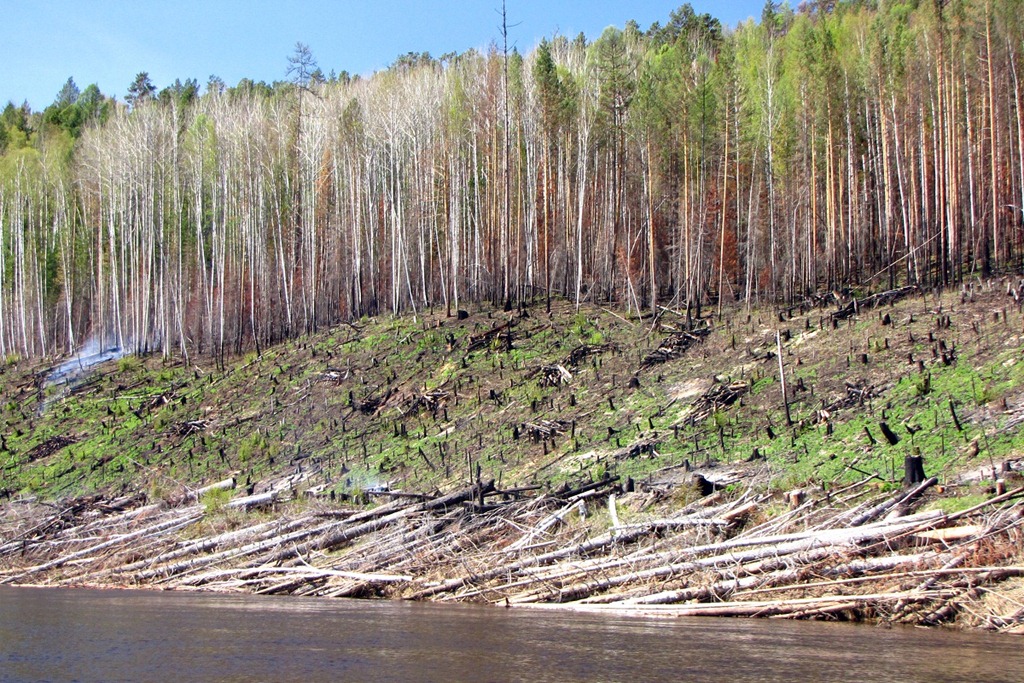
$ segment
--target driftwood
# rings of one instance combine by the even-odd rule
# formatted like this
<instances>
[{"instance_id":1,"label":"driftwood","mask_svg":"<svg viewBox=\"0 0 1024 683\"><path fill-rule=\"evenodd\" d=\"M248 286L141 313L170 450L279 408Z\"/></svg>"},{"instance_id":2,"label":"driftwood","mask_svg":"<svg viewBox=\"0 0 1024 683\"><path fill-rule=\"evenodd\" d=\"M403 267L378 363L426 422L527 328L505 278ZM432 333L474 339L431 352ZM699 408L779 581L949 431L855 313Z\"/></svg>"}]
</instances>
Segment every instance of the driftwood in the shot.
<instances>
[{"instance_id":1,"label":"driftwood","mask_svg":"<svg viewBox=\"0 0 1024 683\"><path fill-rule=\"evenodd\" d=\"M622 614L683 617L710 616L731 616L766 617L773 616L806 617L856 609L869 605L873 607L902 600L926 601L949 596L950 591L931 591L922 593L890 593L839 595L782 600L697 603L682 605L578 605L571 608L576 611L607 612L613 611Z\"/></svg>"}]
</instances>

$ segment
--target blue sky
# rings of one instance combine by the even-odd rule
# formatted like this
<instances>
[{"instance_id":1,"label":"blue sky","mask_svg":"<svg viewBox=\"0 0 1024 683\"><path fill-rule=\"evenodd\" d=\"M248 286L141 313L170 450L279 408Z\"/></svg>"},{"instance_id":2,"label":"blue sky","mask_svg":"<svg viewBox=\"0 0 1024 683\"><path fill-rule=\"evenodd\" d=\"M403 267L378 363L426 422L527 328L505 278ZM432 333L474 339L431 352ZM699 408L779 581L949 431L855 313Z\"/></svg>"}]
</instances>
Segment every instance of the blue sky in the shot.
<instances>
[{"instance_id":1,"label":"blue sky","mask_svg":"<svg viewBox=\"0 0 1024 683\"><path fill-rule=\"evenodd\" d=\"M159 89L178 79L196 78L203 87L212 73L232 86L244 77L270 82L285 78L288 57L298 40L309 45L325 74L333 70L366 75L389 65L402 53L428 51L434 56L486 47L500 36L499 0L169 0L4 0L0 33L0 103L28 101L35 111L50 105L69 75L80 88L95 82L105 94L122 97L137 72L146 71ZM507 0L511 42L526 53L544 36L585 34L593 40L608 25L622 26L633 18L645 29L654 21L664 22L680 3L673 0ZM696 12L709 12L729 27L761 12L764 0L690 0Z\"/></svg>"}]
</instances>

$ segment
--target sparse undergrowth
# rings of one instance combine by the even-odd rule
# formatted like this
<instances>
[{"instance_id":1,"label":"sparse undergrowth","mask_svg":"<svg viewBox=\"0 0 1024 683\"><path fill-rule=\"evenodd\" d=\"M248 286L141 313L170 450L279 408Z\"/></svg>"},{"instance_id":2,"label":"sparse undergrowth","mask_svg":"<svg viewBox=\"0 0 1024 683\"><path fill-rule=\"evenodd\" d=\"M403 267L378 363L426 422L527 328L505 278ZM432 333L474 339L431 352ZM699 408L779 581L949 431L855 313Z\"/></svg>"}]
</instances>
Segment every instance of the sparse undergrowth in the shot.
<instances>
[{"instance_id":1,"label":"sparse undergrowth","mask_svg":"<svg viewBox=\"0 0 1024 683\"><path fill-rule=\"evenodd\" d=\"M1019 630L1020 543L1024 406L1024 315L990 283L959 294L883 296L883 307L820 305L706 317L690 327L678 312L639 318L597 307L482 311L467 316L369 319L241 357L223 368L149 357L108 361L71 386L48 383L47 370L14 358L2 369L0 469L0 583L155 586L316 596L391 597L520 605L561 603L571 609L682 616L729 615L843 619ZM926 482L904 486L904 460L923 459Z\"/></svg>"},{"instance_id":2,"label":"sparse undergrowth","mask_svg":"<svg viewBox=\"0 0 1024 683\"><path fill-rule=\"evenodd\" d=\"M690 470L755 480L779 490L812 485L832 488L874 473L883 487L897 485L907 456L923 455L926 472L951 485L963 470L995 468L1024 454L1024 317L996 281L973 287L970 293L917 294L843 318L832 305L728 312L723 318L704 317L711 333L688 342L684 316L666 311L657 318L637 318L591 305L578 311L562 302L548 315L540 305L509 313L479 309L463 320L433 312L419 317L366 319L236 359L221 370L210 364L152 357L107 362L75 386L45 385L46 367L11 358L0 371L0 490L8 497L35 495L47 499L93 492L172 491L233 475L252 492L282 486L323 496L363 498L381 487L428 493L481 477L497 479L498 488L534 484L549 488L613 475L654 486L687 477ZM776 354L776 332L780 333L792 425L786 422Z\"/></svg>"}]
</instances>

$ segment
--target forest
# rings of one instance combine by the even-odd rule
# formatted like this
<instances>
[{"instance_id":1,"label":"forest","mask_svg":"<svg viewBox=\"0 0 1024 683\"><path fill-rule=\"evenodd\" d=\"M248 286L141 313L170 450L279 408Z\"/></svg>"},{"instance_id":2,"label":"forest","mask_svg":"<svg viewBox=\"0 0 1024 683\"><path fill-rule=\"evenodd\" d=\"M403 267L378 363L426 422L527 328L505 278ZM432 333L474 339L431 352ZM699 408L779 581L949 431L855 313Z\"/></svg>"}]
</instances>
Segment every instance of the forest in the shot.
<instances>
[{"instance_id":1,"label":"forest","mask_svg":"<svg viewBox=\"0 0 1024 683\"><path fill-rule=\"evenodd\" d=\"M122 102L69 81L43 112L9 103L0 118L0 358L70 353L87 346L186 356L239 354L362 316L486 305L506 308L558 299L606 304L636 315L667 308L700 315L725 304L800 301L839 291L879 290L903 285L948 286L1024 267L1024 106L1019 62L1024 50L1024 3L1019 0L819 1L792 7L767 2L760 18L730 28L685 4L645 31L634 22L606 29L598 38L551 36L524 53L510 47L507 29L486 50L441 56L409 53L373 76L324 75L307 45L282 58L282 80L271 84L244 79L231 88L213 76L203 89L191 78L158 90L143 71Z\"/></svg>"}]
</instances>

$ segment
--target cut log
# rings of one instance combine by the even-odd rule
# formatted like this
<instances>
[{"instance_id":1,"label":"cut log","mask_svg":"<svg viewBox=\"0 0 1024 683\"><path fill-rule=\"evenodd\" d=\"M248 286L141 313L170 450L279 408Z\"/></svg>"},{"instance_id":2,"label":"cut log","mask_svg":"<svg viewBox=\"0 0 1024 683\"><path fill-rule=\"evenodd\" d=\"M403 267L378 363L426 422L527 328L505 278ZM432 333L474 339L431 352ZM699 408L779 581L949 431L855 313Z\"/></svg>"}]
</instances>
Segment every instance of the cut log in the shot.
<instances>
[{"instance_id":1,"label":"cut log","mask_svg":"<svg viewBox=\"0 0 1024 683\"><path fill-rule=\"evenodd\" d=\"M229 478L222 480L194 490L187 491L185 498L188 500L198 500L207 494L215 491L235 489L236 481L234 477Z\"/></svg>"},{"instance_id":2,"label":"cut log","mask_svg":"<svg viewBox=\"0 0 1024 683\"><path fill-rule=\"evenodd\" d=\"M228 501L225 505L226 508L233 509L241 509L245 510L272 505L277 499L278 495L278 491L269 491L269 492L245 496Z\"/></svg>"},{"instance_id":3,"label":"cut log","mask_svg":"<svg viewBox=\"0 0 1024 683\"><path fill-rule=\"evenodd\" d=\"M961 540L967 538L980 535L986 531L987 527L983 525L966 525L962 526L942 528L922 531L914 534L913 538L929 541L935 541L944 542Z\"/></svg>"}]
</instances>

